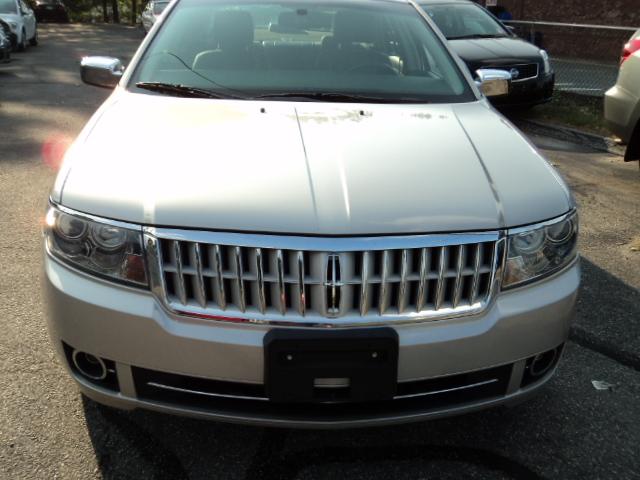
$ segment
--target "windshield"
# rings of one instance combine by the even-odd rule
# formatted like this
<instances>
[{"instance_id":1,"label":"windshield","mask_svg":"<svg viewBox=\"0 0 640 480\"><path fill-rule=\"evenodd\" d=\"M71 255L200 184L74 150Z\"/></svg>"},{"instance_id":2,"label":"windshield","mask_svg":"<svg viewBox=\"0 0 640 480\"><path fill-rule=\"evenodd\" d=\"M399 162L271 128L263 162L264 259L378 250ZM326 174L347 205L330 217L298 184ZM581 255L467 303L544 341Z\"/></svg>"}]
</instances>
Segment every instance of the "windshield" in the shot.
<instances>
[{"instance_id":1,"label":"windshield","mask_svg":"<svg viewBox=\"0 0 640 480\"><path fill-rule=\"evenodd\" d=\"M485 37L506 37L508 35L503 26L482 8L472 4L445 4L431 5L427 4L421 6L438 26L447 39Z\"/></svg>"},{"instance_id":2,"label":"windshield","mask_svg":"<svg viewBox=\"0 0 640 480\"><path fill-rule=\"evenodd\" d=\"M164 9L165 9L168 4L168 2L154 2L153 7L153 13L156 15L160 15Z\"/></svg>"},{"instance_id":3,"label":"windshield","mask_svg":"<svg viewBox=\"0 0 640 480\"><path fill-rule=\"evenodd\" d=\"M144 90L134 87L139 82L154 82L193 87L242 98L272 95L274 99L307 93L332 95L324 99L330 101L347 101L349 95L389 101L434 102L474 101L475 97L455 63L440 41L414 8L408 4L387 2L275 3L226 3L203 0L181 0L171 12L137 66L130 86L140 93Z\"/></svg>"},{"instance_id":4,"label":"windshield","mask_svg":"<svg viewBox=\"0 0 640 480\"><path fill-rule=\"evenodd\" d=\"M15 0L0 0L0 14L16 14L17 12L17 8Z\"/></svg>"}]
</instances>

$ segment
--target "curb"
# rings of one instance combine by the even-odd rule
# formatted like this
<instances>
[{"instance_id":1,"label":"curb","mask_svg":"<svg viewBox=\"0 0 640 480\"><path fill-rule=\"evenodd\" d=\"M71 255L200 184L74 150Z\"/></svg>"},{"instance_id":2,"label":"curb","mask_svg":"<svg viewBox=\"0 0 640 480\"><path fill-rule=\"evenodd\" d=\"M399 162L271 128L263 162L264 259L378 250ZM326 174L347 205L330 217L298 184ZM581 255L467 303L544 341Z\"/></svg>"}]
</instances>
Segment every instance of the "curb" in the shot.
<instances>
[{"instance_id":1,"label":"curb","mask_svg":"<svg viewBox=\"0 0 640 480\"><path fill-rule=\"evenodd\" d=\"M519 119L512 120L518 127L531 133L538 134L556 139L586 146L595 150L609 153L618 156L624 156L625 149L616 142L613 138L601 136L585 132L572 128L556 124L546 123L533 120Z\"/></svg>"}]
</instances>

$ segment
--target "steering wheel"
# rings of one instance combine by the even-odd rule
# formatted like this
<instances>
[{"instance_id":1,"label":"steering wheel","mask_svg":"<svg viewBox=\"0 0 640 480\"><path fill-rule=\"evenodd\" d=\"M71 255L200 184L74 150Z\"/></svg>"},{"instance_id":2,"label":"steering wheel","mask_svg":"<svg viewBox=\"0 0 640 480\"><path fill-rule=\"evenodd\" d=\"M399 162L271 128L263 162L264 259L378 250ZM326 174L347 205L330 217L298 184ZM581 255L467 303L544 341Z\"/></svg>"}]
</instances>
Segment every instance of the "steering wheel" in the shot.
<instances>
[{"instance_id":1,"label":"steering wheel","mask_svg":"<svg viewBox=\"0 0 640 480\"><path fill-rule=\"evenodd\" d=\"M351 67L346 70L348 72L376 73L399 76L399 73L397 70L390 66L382 63L378 64L371 63L369 64L362 64Z\"/></svg>"}]
</instances>

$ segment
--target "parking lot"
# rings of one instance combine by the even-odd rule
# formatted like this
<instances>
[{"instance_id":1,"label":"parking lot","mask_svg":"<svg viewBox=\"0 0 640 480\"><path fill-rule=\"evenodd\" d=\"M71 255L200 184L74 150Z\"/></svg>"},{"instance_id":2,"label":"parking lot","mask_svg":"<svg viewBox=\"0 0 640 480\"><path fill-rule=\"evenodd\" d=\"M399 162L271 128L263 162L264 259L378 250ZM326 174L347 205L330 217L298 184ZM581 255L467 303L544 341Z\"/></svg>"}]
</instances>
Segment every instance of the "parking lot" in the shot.
<instances>
[{"instance_id":1,"label":"parking lot","mask_svg":"<svg viewBox=\"0 0 640 480\"><path fill-rule=\"evenodd\" d=\"M42 25L39 46L14 55L13 63L0 66L0 393L0 479L39 478L119 478L330 479L334 478L461 479L640 478L640 204L640 173L636 162L625 164L620 157L535 135L531 137L570 184L580 206L583 283L576 320L557 375L541 395L518 407L495 409L450 419L385 428L331 431L277 430L222 424L139 411L124 412L102 407L81 397L55 356L48 339L41 292L41 223L55 172L57 154L76 134L110 92L80 84L77 62L85 54L106 54L129 60L143 36L139 30L127 27L79 25ZM592 384L593 379L613 384L612 390L596 390Z\"/></svg>"}]
</instances>

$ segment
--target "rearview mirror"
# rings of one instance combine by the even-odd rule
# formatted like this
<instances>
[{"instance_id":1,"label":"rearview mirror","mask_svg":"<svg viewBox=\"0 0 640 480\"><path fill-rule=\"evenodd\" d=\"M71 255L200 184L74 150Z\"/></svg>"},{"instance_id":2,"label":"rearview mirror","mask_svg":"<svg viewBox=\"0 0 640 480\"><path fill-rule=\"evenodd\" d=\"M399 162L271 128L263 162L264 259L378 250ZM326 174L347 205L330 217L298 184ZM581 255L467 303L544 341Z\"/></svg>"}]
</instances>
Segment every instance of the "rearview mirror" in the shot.
<instances>
[{"instance_id":1,"label":"rearview mirror","mask_svg":"<svg viewBox=\"0 0 640 480\"><path fill-rule=\"evenodd\" d=\"M492 97L508 95L510 91L512 78L510 73L504 70L490 69L480 69L476 71L477 81L476 79L476 84L485 96Z\"/></svg>"},{"instance_id":2,"label":"rearview mirror","mask_svg":"<svg viewBox=\"0 0 640 480\"><path fill-rule=\"evenodd\" d=\"M96 56L83 57L80 64L81 78L83 82L92 85L108 88L114 88L120 80L124 71L124 66L120 60L112 57Z\"/></svg>"}]
</instances>

